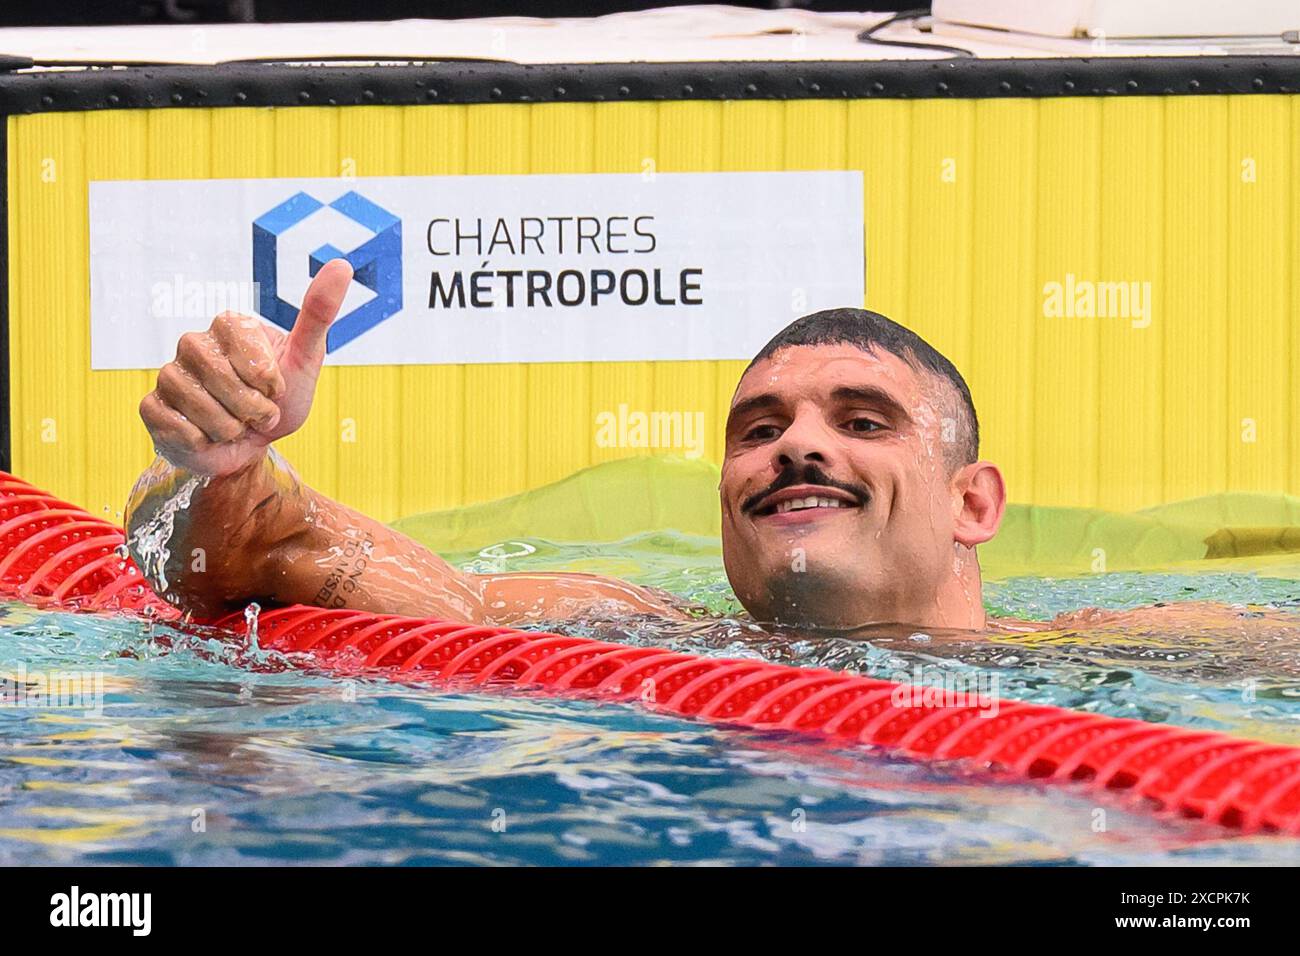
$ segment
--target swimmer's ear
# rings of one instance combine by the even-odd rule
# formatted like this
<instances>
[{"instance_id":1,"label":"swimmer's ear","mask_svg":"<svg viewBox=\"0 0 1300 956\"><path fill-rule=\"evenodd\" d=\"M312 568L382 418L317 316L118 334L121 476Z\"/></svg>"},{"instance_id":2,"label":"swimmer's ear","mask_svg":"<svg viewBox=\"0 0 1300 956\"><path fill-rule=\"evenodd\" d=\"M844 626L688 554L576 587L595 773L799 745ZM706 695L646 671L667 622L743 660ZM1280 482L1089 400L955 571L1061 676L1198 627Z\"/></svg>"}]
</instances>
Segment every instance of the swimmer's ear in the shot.
<instances>
[{"instance_id":1,"label":"swimmer's ear","mask_svg":"<svg viewBox=\"0 0 1300 956\"><path fill-rule=\"evenodd\" d=\"M978 461L962 467L953 477L954 505L956 510L953 535L956 542L969 548L988 541L998 532L1005 509L1006 497L1004 482L999 469L989 461Z\"/></svg>"}]
</instances>

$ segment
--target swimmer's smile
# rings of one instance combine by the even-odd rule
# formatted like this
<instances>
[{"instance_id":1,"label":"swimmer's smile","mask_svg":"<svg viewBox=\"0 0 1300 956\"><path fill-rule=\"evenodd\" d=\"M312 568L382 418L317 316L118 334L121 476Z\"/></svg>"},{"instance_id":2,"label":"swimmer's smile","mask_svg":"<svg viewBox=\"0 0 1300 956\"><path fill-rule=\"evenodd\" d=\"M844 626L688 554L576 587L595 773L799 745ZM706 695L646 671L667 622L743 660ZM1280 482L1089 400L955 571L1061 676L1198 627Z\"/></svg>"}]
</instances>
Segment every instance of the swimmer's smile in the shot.
<instances>
[{"instance_id":1,"label":"swimmer's smile","mask_svg":"<svg viewBox=\"0 0 1300 956\"><path fill-rule=\"evenodd\" d=\"M757 500L747 504L745 510L751 514L755 521L783 526L809 523L842 515L861 512L866 504L863 496L836 488L819 485L800 484L761 496Z\"/></svg>"}]
</instances>

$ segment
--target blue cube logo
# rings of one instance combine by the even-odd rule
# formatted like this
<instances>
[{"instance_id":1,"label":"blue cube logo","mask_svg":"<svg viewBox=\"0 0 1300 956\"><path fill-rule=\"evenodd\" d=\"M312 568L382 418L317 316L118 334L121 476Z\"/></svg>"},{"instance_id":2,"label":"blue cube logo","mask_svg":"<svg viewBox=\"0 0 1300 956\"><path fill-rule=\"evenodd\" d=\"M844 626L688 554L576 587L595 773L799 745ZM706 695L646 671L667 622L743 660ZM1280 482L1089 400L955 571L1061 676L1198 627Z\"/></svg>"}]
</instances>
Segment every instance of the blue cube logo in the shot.
<instances>
[{"instance_id":1,"label":"blue cube logo","mask_svg":"<svg viewBox=\"0 0 1300 956\"><path fill-rule=\"evenodd\" d=\"M333 352L402 309L401 219L352 190L327 205L371 232L373 236L346 253L327 241L314 250L304 264L308 275L314 277L325 263L334 258L345 258L353 267L355 280L375 292L375 297L336 319L327 335L327 352ZM291 330L300 309L279 296L278 279L279 238L288 230L327 206L305 192L299 192L253 221L253 277L259 288L261 314L286 331Z\"/></svg>"}]
</instances>

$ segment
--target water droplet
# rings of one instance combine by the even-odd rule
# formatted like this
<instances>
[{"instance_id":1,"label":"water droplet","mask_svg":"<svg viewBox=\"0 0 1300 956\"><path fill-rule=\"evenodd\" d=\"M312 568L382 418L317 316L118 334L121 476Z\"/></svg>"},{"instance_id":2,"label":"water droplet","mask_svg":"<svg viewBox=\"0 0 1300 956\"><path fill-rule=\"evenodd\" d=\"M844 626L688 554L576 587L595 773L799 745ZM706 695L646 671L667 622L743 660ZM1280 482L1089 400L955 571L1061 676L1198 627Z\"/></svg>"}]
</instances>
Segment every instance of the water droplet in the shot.
<instances>
[{"instance_id":1,"label":"water droplet","mask_svg":"<svg viewBox=\"0 0 1300 956\"><path fill-rule=\"evenodd\" d=\"M255 653L260 650L258 643L258 624L261 607L257 602L251 602L245 609L244 616L248 630L249 649Z\"/></svg>"}]
</instances>

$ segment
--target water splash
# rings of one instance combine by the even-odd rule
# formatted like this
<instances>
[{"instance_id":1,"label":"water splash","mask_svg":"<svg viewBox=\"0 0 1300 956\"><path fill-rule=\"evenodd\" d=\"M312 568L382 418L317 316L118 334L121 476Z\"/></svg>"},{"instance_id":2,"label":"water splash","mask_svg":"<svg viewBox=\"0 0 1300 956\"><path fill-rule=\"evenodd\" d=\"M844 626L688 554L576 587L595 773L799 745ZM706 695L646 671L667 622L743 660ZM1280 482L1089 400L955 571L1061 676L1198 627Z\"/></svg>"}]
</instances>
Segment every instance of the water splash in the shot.
<instances>
[{"instance_id":1,"label":"water splash","mask_svg":"<svg viewBox=\"0 0 1300 956\"><path fill-rule=\"evenodd\" d=\"M248 630L248 650L251 655L260 656L261 652L258 640L258 626L261 607L257 602L252 602L244 609L244 617Z\"/></svg>"},{"instance_id":2,"label":"water splash","mask_svg":"<svg viewBox=\"0 0 1300 956\"><path fill-rule=\"evenodd\" d=\"M144 619L143 634L146 642L152 642L154 638L154 627L156 619L156 609L154 605L150 604L146 604L140 612Z\"/></svg>"},{"instance_id":3,"label":"water splash","mask_svg":"<svg viewBox=\"0 0 1300 956\"><path fill-rule=\"evenodd\" d=\"M173 596L166 595L169 586L166 576L166 565L171 556L169 545L174 533L177 514L189 508L194 492L201 487L206 487L210 479L206 476L195 475L186 480L175 494L165 499L147 521L137 527L129 537L130 553L134 555L141 571L159 595L171 601Z\"/></svg>"},{"instance_id":4,"label":"water splash","mask_svg":"<svg viewBox=\"0 0 1300 956\"><path fill-rule=\"evenodd\" d=\"M478 552L474 560L468 563L466 570L480 574L497 574L506 571L514 560L527 557L536 553L537 547L525 541L512 540L485 547Z\"/></svg>"},{"instance_id":5,"label":"water splash","mask_svg":"<svg viewBox=\"0 0 1300 956\"><path fill-rule=\"evenodd\" d=\"M127 571L127 563L130 559L130 550L125 540L112 551L118 559L117 571Z\"/></svg>"}]
</instances>

